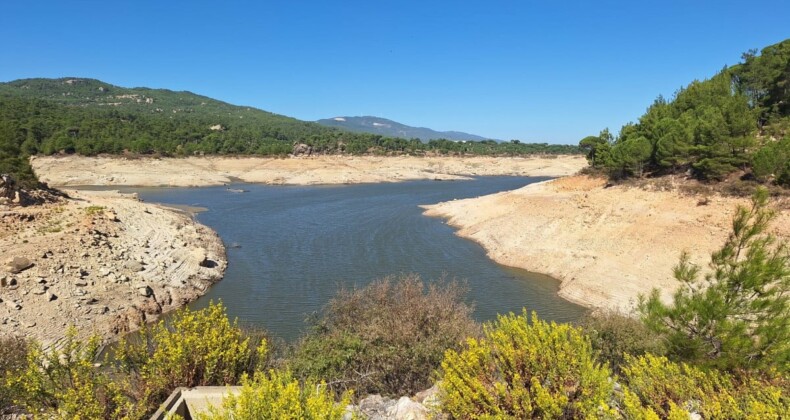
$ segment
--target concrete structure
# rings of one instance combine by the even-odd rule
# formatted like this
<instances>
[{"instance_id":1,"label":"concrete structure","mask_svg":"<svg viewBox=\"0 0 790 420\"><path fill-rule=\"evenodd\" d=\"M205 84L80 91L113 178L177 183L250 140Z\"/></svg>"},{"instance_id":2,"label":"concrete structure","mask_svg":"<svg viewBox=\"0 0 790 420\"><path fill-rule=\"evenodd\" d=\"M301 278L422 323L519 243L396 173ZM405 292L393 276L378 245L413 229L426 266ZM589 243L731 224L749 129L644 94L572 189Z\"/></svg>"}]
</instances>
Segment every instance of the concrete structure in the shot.
<instances>
[{"instance_id":1,"label":"concrete structure","mask_svg":"<svg viewBox=\"0 0 790 420\"><path fill-rule=\"evenodd\" d=\"M192 388L177 388L154 414L150 420L163 420L173 415L179 415L185 420L192 420L196 417L198 413L207 413L210 407L220 408L224 397L230 394L239 394L241 386L201 386Z\"/></svg>"}]
</instances>

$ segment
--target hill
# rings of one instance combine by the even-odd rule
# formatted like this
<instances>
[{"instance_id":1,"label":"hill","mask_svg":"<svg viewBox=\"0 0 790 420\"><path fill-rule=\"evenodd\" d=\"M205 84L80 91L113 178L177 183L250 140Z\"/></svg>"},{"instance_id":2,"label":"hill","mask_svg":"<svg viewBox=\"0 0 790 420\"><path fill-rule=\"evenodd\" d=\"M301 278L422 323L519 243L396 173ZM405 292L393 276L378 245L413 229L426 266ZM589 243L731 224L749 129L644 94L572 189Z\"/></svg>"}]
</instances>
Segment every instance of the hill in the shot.
<instances>
[{"instance_id":1,"label":"hill","mask_svg":"<svg viewBox=\"0 0 790 420\"><path fill-rule=\"evenodd\" d=\"M354 132L376 134L384 136L408 139L417 138L424 142L431 140L444 139L458 141L478 141L489 140L487 138L472 134L455 131L436 131L432 129L423 127L414 127L403 124L384 118L369 116L362 116L358 117L338 117L318 120L317 123L328 127L333 127L340 128Z\"/></svg>"},{"instance_id":2,"label":"hill","mask_svg":"<svg viewBox=\"0 0 790 420\"><path fill-rule=\"evenodd\" d=\"M490 141L460 143L448 140L433 140L428 143L367 133L356 133L271 113L252 107L234 105L189 92L178 92L164 89L124 88L95 79L70 77L55 79L24 79L0 84L0 173L11 173L24 186L36 186L37 182L28 162L31 155L73 154L92 156L99 154L118 154L180 156L203 155L240 155L285 156L292 153L323 154L422 154L484 155L569 154L578 153L579 147L564 145L501 143Z\"/></svg>"}]
</instances>

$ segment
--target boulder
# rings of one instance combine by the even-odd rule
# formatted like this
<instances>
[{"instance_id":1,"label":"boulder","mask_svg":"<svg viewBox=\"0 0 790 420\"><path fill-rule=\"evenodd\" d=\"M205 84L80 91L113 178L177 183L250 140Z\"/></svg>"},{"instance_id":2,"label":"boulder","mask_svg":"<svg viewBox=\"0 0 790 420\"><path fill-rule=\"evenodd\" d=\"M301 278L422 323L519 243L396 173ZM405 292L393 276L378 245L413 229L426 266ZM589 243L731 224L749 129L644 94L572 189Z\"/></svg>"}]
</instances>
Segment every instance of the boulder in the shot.
<instances>
[{"instance_id":1,"label":"boulder","mask_svg":"<svg viewBox=\"0 0 790 420\"><path fill-rule=\"evenodd\" d=\"M428 417L428 410L421 404L411 400L410 398L404 396L399 399L396 404L388 409L387 413L390 418L397 420L426 420Z\"/></svg>"},{"instance_id":2,"label":"boulder","mask_svg":"<svg viewBox=\"0 0 790 420\"><path fill-rule=\"evenodd\" d=\"M0 197L6 198L8 200L14 200L17 190L16 182L14 178L8 174L0 174Z\"/></svg>"},{"instance_id":3,"label":"boulder","mask_svg":"<svg viewBox=\"0 0 790 420\"><path fill-rule=\"evenodd\" d=\"M153 295L153 291L151 287L146 285L144 286L138 287L138 292L141 296L148 297L152 296Z\"/></svg>"},{"instance_id":4,"label":"boulder","mask_svg":"<svg viewBox=\"0 0 790 420\"><path fill-rule=\"evenodd\" d=\"M9 259L6 263L6 269L11 273L16 274L26 269L30 268L33 264L27 257L16 256Z\"/></svg>"},{"instance_id":5,"label":"boulder","mask_svg":"<svg viewBox=\"0 0 790 420\"><path fill-rule=\"evenodd\" d=\"M140 262L132 260L131 260L124 263L124 267L128 269L133 272L137 272L145 270L144 269L144 265Z\"/></svg>"},{"instance_id":6,"label":"boulder","mask_svg":"<svg viewBox=\"0 0 790 420\"><path fill-rule=\"evenodd\" d=\"M302 143L295 143L292 150L292 154L295 156L301 155L305 155L309 156L311 155L313 150L312 147L306 144Z\"/></svg>"}]
</instances>

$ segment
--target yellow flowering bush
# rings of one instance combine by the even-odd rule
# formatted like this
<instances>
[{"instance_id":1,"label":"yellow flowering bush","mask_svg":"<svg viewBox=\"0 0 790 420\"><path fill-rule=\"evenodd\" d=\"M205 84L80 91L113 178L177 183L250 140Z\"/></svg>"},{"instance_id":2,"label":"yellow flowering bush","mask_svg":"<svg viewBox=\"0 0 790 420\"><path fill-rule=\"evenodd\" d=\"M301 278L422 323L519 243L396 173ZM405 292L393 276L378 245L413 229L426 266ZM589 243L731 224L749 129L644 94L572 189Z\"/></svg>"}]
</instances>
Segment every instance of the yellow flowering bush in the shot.
<instances>
[{"instance_id":1,"label":"yellow flowering bush","mask_svg":"<svg viewBox=\"0 0 790 420\"><path fill-rule=\"evenodd\" d=\"M35 343L31 344L28 350L26 363L23 368L6 378L7 385L18 397L14 402L31 413L35 413L44 418L92 419L107 418L126 418L134 415L132 402L124 392L122 384L110 377L94 363L99 347L98 337L93 337L86 344L78 339L75 328L69 328L61 349L45 350Z\"/></svg>"},{"instance_id":2,"label":"yellow flowering bush","mask_svg":"<svg viewBox=\"0 0 790 420\"><path fill-rule=\"evenodd\" d=\"M533 313L530 321L525 310L521 315L500 316L497 321L484 327L484 339L468 339L466 349L460 352L448 350L442 363L442 376L440 384L442 408L454 418L470 419L481 418L578 418L607 415L610 411L607 404L613 389L609 369L596 362L589 339L579 329L566 324L545 323Z\"/></svg>"},{"instance_id":3,"label":"yellow flowering bush","mask_svg":"<svg viewBox=\"0 0 790 420\"><path fill-rule=\"evenodd\" d=\"M647 354L639 357L626 356L626 363L622 369L624 382L626 389L622 397L621 405L625 414L632 414L642 410L657 417L625 416L629 418L672 418L678 413L685 413L687 419L689 412L697 412L707 419L757 419L786 418L790 417L790 399L780 385L774 385L768 380L754 378L744 371L742 377L736 379L728 374L714 370L705 370L682 363L673 363L666 358ZM787 387L786 378L783 386Z\"/></svg>"},{"instance_id":4,"label":"yellow flowering bush","mask_svg":"<svg viewBox=\"0 0 790 420\"><path fill-rule=\"evenodd\" d=\"M245 375L242 379L242 387L239 395L230 395L225 398L221 409L212 407L208 413L197 417L202 420L241 419L279 420L284 419L321 420L341 419L345 410L351 399L351 391L344 393L340 402L335 402L333 393L323 384L308 383L301 385L288 371L282 372L271 370L267 372L256 372L254 379L250 379Z\"/></svg>"},{"instance_id":5,"label":"yellow flowering bush","mask_svg":"<svg viewBox=\"0 0 790 420\"><path fill-rule=\"evenodd\" d=\"M159 322L142 333L142 339L121 341L115 356L123 369L140 382L141 395L136 396L141 401L147 401L151 409L177 387L186 386L225 385L238 383L243 374L255 369L255 359L265 355L265 341L257 349L239 327L228 319L225 309L221 303L211 303L207 308L197 311L182 309L169 320Z\"/></svg>"}]
</instances>

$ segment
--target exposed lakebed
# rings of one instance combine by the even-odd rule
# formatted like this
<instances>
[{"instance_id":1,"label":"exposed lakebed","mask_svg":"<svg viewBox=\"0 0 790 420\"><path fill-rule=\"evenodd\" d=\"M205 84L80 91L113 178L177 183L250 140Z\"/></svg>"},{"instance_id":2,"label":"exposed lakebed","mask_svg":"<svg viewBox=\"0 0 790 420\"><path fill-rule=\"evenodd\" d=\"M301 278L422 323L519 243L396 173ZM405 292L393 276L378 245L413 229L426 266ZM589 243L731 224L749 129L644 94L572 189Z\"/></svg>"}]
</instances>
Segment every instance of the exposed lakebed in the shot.
<instances>
[{"instance_id":1,"label":"exposed lakebed","mask_svg":"<svg viewBox=\"0 0 790 420\"><path fill-rule=\"evenodd\" d=\"M225 187L131 189L145 201L184 206L204 207L208 210L197 215L198 220L216 230L227 246L228 267L223 280L212 287L206 295L190 305L193 309L205 307L210 300L222 300L232 318L237 316L240 323L265 328L275 335L290 341L299 336L306 326L304 318L320 309L341 287L362 286L380 277L405 273L419 273L425 281L443 278L465 280L469 289L468 299L476 305L475 317L481 321L494 319L497 313L518 312L524 307L536 311L542 318L558 321L572 321L579 318L584 309L557 296L558 281L546 276L500 265L490 260L480 246L457 236L443 220L424 216L419 205L483 195L518 188L547 178L501 177L482 177L471 181L438 182L434 181L326 186L272 186L253 184L238 184Z\"/></svg>"}]
</instances>

